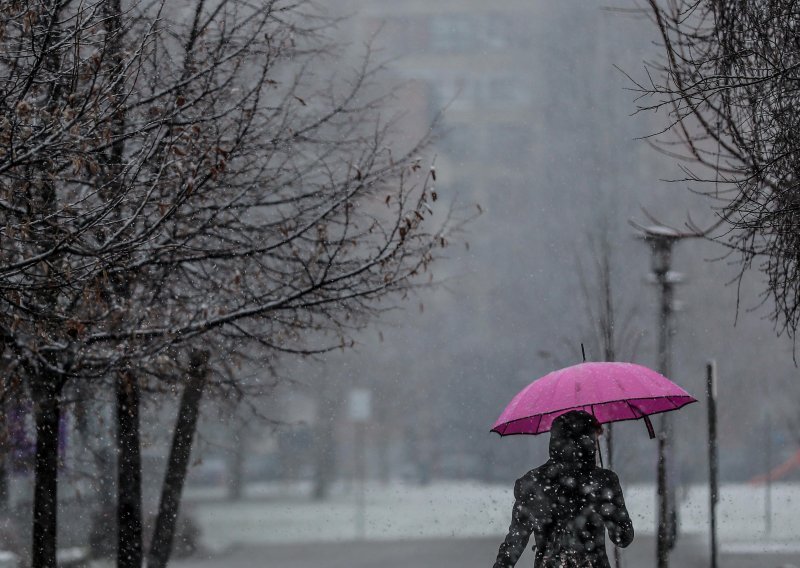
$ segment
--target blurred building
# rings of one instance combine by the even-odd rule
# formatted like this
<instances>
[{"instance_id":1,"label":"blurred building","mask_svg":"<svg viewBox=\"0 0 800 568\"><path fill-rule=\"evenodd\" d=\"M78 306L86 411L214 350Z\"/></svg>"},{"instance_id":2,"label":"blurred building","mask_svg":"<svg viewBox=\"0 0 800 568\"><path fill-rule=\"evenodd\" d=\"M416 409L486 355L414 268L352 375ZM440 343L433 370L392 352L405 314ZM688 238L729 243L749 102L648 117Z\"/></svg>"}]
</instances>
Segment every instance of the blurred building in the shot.
<instances>
[{"instance_id":1,"label":"blurred building","mask_svg":"<svg viewBox=\"0 0 800 568\"><path fill-rule=\"evenodd\" d=\"M545 455L540 443L522 452L488 434L489 425L513 393L554 364L539 354L553 349L553 340L581 344L570 314L564 315L563 298L578 289L575 281L564 282L563 275L575 272L574 244L587 226L613 207L607 196L620 190L618 154L628 145L632 157L637 153L629 125L622 133L609 126L626 123L630 109L620 95L619 83L608 79L620 50L629 49L615 41L620 22L578 2L558 11L541 3L512 0L499 4L472 0L430 1L351 0L345 9L353 15L354 47L373 42L377 59L388 58L391 71L412 86L400 91L400 105L420 132L436 120L434 150L442 194L468 207L479 207L487 213L477 224L469 250L444 253L455 260L436 267L437 275L454 276L456 293L431 295L433 316L425 318L425 332L402 338L403 346L396 354L374 355L389 371L402 364L403 351L421 353L432 348L431 338L437 338L436 356L417 361L403 383L416 404L405 430L410 459L434 475L504 479Z\"/></svg>"},{"instance_id":2,"label":"blurred building","mask_svg":"<svg viewBox=\"0 0 800 568\"><path fill-rule=\"evenodd\" d=\"M369 443L385 453L377 470L410 477L467 477L507 481L546 456L546 438L499 440L488 428L510 398L533 379L557 367L580 362L580 347L594 327L578 263L591 272L595 259L585 245L604 226L614 247L616 305L630 330L631 345L617 345L621 357L654 366L658 295L644 280L650 269L650 252L634 236L628 220L645 218L644 207L663 221L682 227L689 212L696 223L714 216L709 201L687 192L685 184L665 181L682 177L673 157L659 154L640 138L660 132L668 117L638 113L635 85L625 74L640 71L643 60L658 56L656 30L627 3L615 11L577 0L549 3L509 0L498 4L471 0L340 0L330 7L353 16L345 25L355 58L371 42L375 61L387 60L391 74L405 84L397 93L409 140L436 120L434 148L440 195L469 207L479 205L485 213L470 228L468 249L460 244L445 251L433 270L447 285L412 300L380 342L369 329L358 352L343 354L341 366L374 387L377 414ZM762 318L743 314L734 329L738 290L726 285L735 273L727 263L707 263L725 252L700 239L676 246L674 266L688 278L677 294L686 307L678 316L672 379L702 398L705 360L716 357L720 366L721 443L731 466L721 474L732 478L745 462L754 473L763 470L763 459L751 459L763 418L751 400L764 400L761 374L778 383L791 375L791 355ZM638 422L619 426L618 464L627 480L652 480L657 454ZM692 444L678 445L683 480L704 476L705 455ZM699 404L685 409L677 423L679 439L693 440L704 428L704 407ZM757 305L759 283L751 278L740 290ZM338 472L347 476L349 458L342 452ZM353 445L344 426L339 440L345 449ZM787 405L793 408L799 395L795 391Z\"/></svg>"},{"instance_id":3,"label":"blurred building","mask_svg":"<svg viewBox=\"0 0 800 568\"><path fill-rule=\"evenodd\" d=\"M403 101L413 114L424 108L426 124L444 110L444 119L437 131L438 139L436 147L445 184L454 187L468 200L483 201L489 188L500 183L524 183L525 172L516 167L518 156L529 153L535 136L531 123L532 103L543 87L534 85L530 71L532 44L530 22L537 12L535 4L528 2L506 2L500 7L477 1L445 2L370 0L357 0L349 3L355 14L354 24L357 36L365 42L373 38L378 49L377 57L386 56L392 58L391 70L403 78L420 83L424 96Z\"/></svg>"}]
</instances>

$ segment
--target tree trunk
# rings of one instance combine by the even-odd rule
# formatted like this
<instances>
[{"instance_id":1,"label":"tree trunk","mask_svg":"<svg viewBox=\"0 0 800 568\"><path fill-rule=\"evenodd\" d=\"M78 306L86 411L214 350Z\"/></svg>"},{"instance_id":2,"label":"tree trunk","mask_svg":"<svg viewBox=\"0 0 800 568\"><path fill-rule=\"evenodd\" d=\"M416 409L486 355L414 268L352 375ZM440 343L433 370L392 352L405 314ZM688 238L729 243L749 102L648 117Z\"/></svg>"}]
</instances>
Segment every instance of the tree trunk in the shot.
<instances>
[{"instance_id":1,"label":"tree trunk","mask_svg":"<svg viewBox=\"0 0 800 568\"><path fill-rule=\"evenodd\" d=\"M335 465L335 441L333 425L321 416L317 416L317 425L315 425L316 435L314 453L315 465L313 483L312 496L314 500L323 500L327 498L329 494L330 486L333 480Z\"/></svg>"},{"instance_id":2,"label":"tree trunk","mask_svg":"<svg viewBox=\"0 0 800 568\"><path fill-rule=\"evenodd\" d=\"M246 427L242 427L234 430L234 439L232 440L233 452L229 460L230 468L230 476L228 480L228 499L231 501L238 501L242 499L244 482L244 465L246 449L246 443L248 431Z\"/></svg>"},{"instance_id":3,"label":"tree trunk","mask_svg":"<svg viewBox=\"0 0 800 568\"><path fill-rule=\"evenodd\" d=\"M116 409L117 425L117 480L117 568L142 568L142 498L141 475L140 432L139 410L140 406L140 389L137 377L128 372L117 375L117 405Z\"/></svg>"},{"instance_id":4,"label":"tree trunk","mask_svg":"<svg viewBox=\"0 0 800 568\"><path fill-rule=\"evenodd\" d=\"M314 473L312 493L312 498L316 500L325 500L329 495L330 487L336 476L337 458L336 419L340 411L342 401L340 392L327 381L321 381L317 391L318 398L317 403L316 422L314 426Z\"/></svg>"},{"instance_id":5,"label":"tree trunk","mask_svg":"<svg viewBox=\"0 0 800 568\"><path fill-rule=\"evenodd\" d=\"M171 553L179 509L182 490L186 476L193 438L195 433L200 404L208 372L208 351L194 351L191 356L189 377L182 396L162 491L160 503L148 557L148 568L166 568Z\"/></svg>"},{"instance_id":6,"label":"tree trunk","mask_svg":"<svg viewBox=\"0 0 800 568\"><path fill-rule=\"evenodd\" d=\"M139 412L140 408L140 388L137 376L129 372L118 373L116 384L117 460L117 568L141 568L143 558L141 465ZM114 136L108 157L107 167L109 198L114 198L125 194L126 189L122 185L124 166L126 109L121 103L125 98L124 54L123 43L124 30L122 21L123 13L121 0L109 0L103 5L107 35L106 53L113 65L110 74L116 84L117 105L111 118L111 130ZM133 283L129 274L111 281L113 293L128 300ZM115 215L119 218L120 212L116 210Z\"/></svg>"},{"instance_id":7,"label":"tree trunk","mask_svg":"<svg viewBox=\"0 0 800 568\"><path fill-rule=\"evenodd\" d=\"M61 408L60 394L62 386L53 379L43 378L44 384L34 392L34 407L36 430L35 473L33 511L32 568L56 568L57 524L57 495L59 427Z\"/></svg>"}]
</instances>

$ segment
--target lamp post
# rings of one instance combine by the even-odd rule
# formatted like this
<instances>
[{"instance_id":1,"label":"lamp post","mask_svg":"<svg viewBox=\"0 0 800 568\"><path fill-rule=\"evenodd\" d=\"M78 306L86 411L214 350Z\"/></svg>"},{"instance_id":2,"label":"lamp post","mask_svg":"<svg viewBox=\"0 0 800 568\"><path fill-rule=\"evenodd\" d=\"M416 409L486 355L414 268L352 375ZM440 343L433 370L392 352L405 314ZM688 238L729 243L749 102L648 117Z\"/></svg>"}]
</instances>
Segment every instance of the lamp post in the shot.
<instances>
[{"instance_id":1,"label":"lamp post","mask_svg":"<svg viewBox=\"0 0 800 568\"><path fill-rule=\"evenodd\" d=\"M650 246L652 255L651 274L652 280L659 288L660 293L659 310L657 363L658 371L667 377L671 376L672 337L674 333L674 285L682 281L682 276L671 270L672 248L676 241L686 236L673 229L663 226L640 227L642 237ZM669 551L673 544L677 529L674 491L669 474L672 445L672 427L669 413L663 413L661 417L658 438L657 490L658 506L657 545L656 554L658 568L669 568Z\"/></svg>"}]
</instances>

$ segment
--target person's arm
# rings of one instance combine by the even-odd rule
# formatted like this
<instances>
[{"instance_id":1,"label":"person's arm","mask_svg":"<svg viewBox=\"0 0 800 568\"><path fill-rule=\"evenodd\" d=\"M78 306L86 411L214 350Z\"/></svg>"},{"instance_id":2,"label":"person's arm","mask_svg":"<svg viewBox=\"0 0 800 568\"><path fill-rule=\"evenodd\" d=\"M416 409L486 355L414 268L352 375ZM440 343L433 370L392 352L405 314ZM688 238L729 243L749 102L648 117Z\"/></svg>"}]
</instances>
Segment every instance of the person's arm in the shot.
<instances>
[{"instance_id":1,"label":"person's arm","mask_svg":"<svg viewBox=\"0 0 800 568\"><path fill-rule=\"evenodd\" d=\"M512 512L512 520L506 538L500 546L494 568L513 568L523 553L533 531L534 520L529 497L524 490L523 479L516 481L514 492L515 502Z\"/></svg>"},{"instance_id":2,"label":"person's arm","mask_svg":"<svg viewBox=\"0 0 800 568\"><path fill-rule=\"evenodd\" d=\"M603 488L603 502L601 506L601 513L611 541L619 547L626 547L634 540L634 529L627 510L617 475L610 471L606 470L607 478Z\"/></svg>"}]
</instances>

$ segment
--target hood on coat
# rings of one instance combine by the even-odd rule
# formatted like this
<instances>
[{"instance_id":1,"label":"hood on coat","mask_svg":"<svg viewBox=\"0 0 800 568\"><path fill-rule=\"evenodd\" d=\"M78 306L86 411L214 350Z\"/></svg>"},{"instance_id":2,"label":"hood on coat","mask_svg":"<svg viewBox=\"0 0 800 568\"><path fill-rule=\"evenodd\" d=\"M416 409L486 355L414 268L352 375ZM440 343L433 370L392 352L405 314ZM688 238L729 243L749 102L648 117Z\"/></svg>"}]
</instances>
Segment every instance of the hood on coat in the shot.
<instances>
[{"instance_id":1,"label":"hood on coat","mask_svg":"<svg viewBox=\"0 0 800 568\"><path fill-rule=\"evenodd\" d=\"M549 446L550 457L553 461L581 469L589 469L594 467L596 462L596 437L601 430L600 425L594 416L584 411L571 411L558 417L553 421Z\"/></svg>"}]
</instances>

